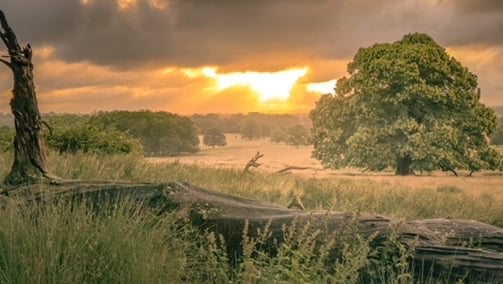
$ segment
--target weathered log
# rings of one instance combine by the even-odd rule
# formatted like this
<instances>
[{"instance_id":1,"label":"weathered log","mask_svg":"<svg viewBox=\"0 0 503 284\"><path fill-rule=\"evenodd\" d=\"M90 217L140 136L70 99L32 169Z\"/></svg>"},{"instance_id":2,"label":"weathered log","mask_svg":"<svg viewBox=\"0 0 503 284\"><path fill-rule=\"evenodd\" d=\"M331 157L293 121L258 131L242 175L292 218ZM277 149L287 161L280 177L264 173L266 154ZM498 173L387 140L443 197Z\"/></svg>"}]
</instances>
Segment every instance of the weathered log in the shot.
<instances>
[{"instance_id":1,"label":"weathered log","mask_svg":"<svg viewBox=\"0 0 503 284\"><path fill-rule=\"evenodd\" d=\"M315 171L315 168L309 167L292 166L289 166L275 172L276 174L280 174L288 172L292 170L301 170L314 169Z\"/></svg>"},{"instance_id":2,"label":"weathered log","mask_svg":"<svg viewBox=\"0 0 503 284\"><path fill-rule=\"evenodd\" d=\"M241 249L243 230L247 223L249 235L268 225L274 239L281 241L283 232L282 227L293 222L311 222L315 229L321 229L329 233L342 233L348 226L356 224L359 234L366 237L373 236L371 245L376 247L383 246L390 233L397 233L399 242L409 247L413 247L415 252L411 264L416 277L435 277L452 280L463 278L467 281L488 281L503 280L503 229L473 220L436 219L405 221L376 214L359 214L344 212L318 212L289 209L227 194L205 190L185 183L149 184L139 184L104 182L71 182L48 188L45 186L26 186L15 191L15 195L31 201L44 202L58 198L66 198L74 200L89 200L98 207L126 198L136 201L140 204L153 208L160 214L164 212L182 208L189 209L192 223L204 230L208 229L222 235L225 239L229 254L239 255Z\"/></svg>"}]
</instances>

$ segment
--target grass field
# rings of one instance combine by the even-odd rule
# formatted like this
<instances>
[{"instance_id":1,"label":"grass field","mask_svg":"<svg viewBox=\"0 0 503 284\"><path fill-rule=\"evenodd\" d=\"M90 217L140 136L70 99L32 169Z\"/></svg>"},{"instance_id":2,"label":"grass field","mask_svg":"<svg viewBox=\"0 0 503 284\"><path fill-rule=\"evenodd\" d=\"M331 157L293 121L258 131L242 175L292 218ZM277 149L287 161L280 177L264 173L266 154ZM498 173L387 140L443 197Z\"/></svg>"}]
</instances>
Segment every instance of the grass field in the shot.
<instances>
[{"instance_id":1,"label":"grass field","mask_svg":"<svg viewBox=\"0 0 503 284\"><path fill-rule=\"evenodd\" d=\"M290 166L308 167L310 169L289 171L298 176L316 179L333 179L354 180L358 182L368 182L372 184L379 184L378 189L400 188L407 189L432 189L442 191L462 192L475 198L479 196L492 199L496 202L501 202L503 208L503 172L489 171L477 173L470 177L467 176L468 172L460 172L460 176L456 177L450 173L436 172L414 176L408 176L404 177L396 176L392 172L364 173L356 169L348 169L336 170L324 169L319 161L311 157L312 146L293 147L282 143L271 143L268 139L242 140L238 134L226 134L227 146L214 148L202 145L198 154L175 157L161 158L147 158L149 162L155 163L166 162L179 162L184 164L208 167L215 167L238 170L242 170L251 157L258 151L265 156L258 161L262 163L257 172L271 173Z\"/></svg>"},{"instance_id":2,"label":"grass field","mask_svg":"<svg viewBox=\"0 0 503 284\"><path fill-rule=\"evenodd\" d=\"M401 246L391 239L388 253L378 253L369 246L369 240L360 237L356 231L343 239L334 239L333 235L315 241L322 246L314 245L313 237L301 227L285 229L290 233L285 243L278 248L278 255L271 257L255 249L255 245L261 239L246 239L242 246L246 253L239 267L230 267L224 250L217 245L218 236L199 232L188 223L184 214L172 213L156 217L152 212L139 210L135 204L125 202L114 207L110 215L98 217L84 205L75 207L62 203L41 207L29 206L18 200L0 209L0 283L437 283L431 279L412 279L407 260L411 251L398 250ZM503 176L496 172L477 173L474 177L454 177L439 173L428 176L396 177L389 173L373 173L359 174L356 170L324 171L318 161L310 158L311 147L298 148L266 141L243 141L233 136L228 138L229 146L221 148L203 148L198 155L159 159L147 159L132 155L102 156L89 154L59 155L51 152L48 156L48 168L56 175L71 179L90 179L141 182L158 182L181 181L212 190L225 192L286 206L294 195L300 196L307 209L379 213L405 219L419 219L448 217L477 220L503 228ZM243 165L258 151L264 154L263 165L249 174L242 174ZM6 175L12 161L12 154L0 153L0 180ZM335 246L341 248L336 265L327 266L327 250ZM274 174L277 170L286 166L307 166L316 169L297 171L291 174Z\"/></svg>"}]
</instances>

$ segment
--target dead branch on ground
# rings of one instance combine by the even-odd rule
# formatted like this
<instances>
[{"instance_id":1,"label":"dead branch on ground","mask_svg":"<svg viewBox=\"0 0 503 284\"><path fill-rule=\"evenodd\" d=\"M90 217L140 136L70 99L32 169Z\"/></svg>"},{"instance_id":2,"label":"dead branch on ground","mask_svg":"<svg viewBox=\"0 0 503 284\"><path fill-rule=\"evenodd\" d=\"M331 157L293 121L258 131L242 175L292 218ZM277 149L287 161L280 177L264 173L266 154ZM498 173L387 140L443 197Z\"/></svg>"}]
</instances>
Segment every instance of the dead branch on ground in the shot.
<instances>
[{"instance_id":1,"label":"dead branch on ground","mask_svg":"<svg viewBox=\"0 0 503 284\"><path fill-rule=\"evenodd\" d=\"M264 156L264 154L260 154L260 153L258 150L254 157L251 158L248 162L243 170L243 173L247 173L250 172L250 168L253 167L257 168L263 164L257 162L258 160Z\"/></svg>"}]
</instances>

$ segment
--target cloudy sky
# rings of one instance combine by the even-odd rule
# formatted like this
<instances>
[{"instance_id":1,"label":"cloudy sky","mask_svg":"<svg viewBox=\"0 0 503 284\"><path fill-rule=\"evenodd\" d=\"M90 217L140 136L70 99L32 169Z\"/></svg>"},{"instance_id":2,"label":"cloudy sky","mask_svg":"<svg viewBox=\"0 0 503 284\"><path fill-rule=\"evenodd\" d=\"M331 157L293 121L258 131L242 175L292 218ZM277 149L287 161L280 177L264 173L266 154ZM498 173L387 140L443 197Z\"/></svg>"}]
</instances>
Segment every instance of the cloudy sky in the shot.
<instances>
[{"instance_id":1,"label":"cloudy sky","mask_svg":"<svg viewBox=\"0 0 503 284\"><path fill-rule=\"evenodd\" d=\"M136 110L140 109L163 110L182 114L220 112L231 113L257 111L275 113L293 112L305 113L312 109L320 94L333 88L335 80L346 74L346 66L359 47L399 40L405 33L424 32L429 34L453 56L478 75L484 103L491 106L503 105L503 1L499 0L31 0L0 0L0 5L21 43L30 43L34 50L35 78L41 112L87 112L118 109ZM9 112L8 102L11 96L12 76L7 68L0 66L0 112Z\"/></svg>"}]
</instances>

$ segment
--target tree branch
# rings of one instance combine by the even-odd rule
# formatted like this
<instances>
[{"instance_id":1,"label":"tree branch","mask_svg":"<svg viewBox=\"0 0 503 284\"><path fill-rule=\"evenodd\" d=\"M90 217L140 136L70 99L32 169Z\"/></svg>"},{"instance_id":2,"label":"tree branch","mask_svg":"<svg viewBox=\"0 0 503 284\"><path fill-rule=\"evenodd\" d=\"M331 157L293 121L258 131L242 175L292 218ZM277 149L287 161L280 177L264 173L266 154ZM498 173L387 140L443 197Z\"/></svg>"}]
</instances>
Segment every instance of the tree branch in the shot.
<instances>
[{"instance_id":1,"label":"tree branch","mask_svg":"<svg viewBox=\"0 0 503 284\"><path fill-rule=\"evenodd\" d=\"M12 66L10 62L3 59L0 59L0 62L4 63L6 65L10 68L12 68Z\"/></svg>"},{"instance_id":2,"label":"tree branch","mask_svg":"<svg viewBox=\"0 0 503 284\"><path fill-rule=\"evenodd\" d=\"M5 34L6 33L0 32L0 37L4 43L7 47L9 46L7 38Z\"/></svg>"},{"instance_id":3,"label":"tree branch","mask_svg":"<svg viewBox=\"0 0 503 284\"><path fill-rule=\"evenodd\" d=\"M260 154L260 152L257 152L255 156L248 162L243 170L244 173L249 172L250 167L253 167L258 168L261 164L257 162L260 158L264 156L263 154Z\"/></svg>"},{"instance_id":4,"label":"tree branch","mask_svg":"<svg viewBox=\"0 0 503 284\"><path fill-rule=\"evenodd\" d=\"M20 52L20 48L16 37L12 29L9 25L5 16L5 15L1 9L0 11L0 22L1 28L5 31L3 32L1 37L4 42L6 46L9 50L9 55L13 51L15 51Z\"/></svg>"}]
</instances>

